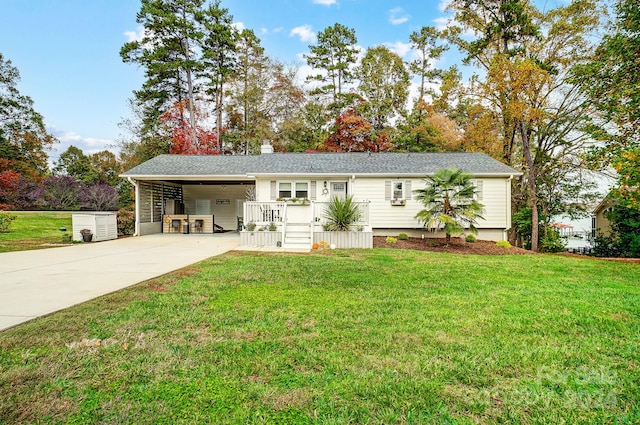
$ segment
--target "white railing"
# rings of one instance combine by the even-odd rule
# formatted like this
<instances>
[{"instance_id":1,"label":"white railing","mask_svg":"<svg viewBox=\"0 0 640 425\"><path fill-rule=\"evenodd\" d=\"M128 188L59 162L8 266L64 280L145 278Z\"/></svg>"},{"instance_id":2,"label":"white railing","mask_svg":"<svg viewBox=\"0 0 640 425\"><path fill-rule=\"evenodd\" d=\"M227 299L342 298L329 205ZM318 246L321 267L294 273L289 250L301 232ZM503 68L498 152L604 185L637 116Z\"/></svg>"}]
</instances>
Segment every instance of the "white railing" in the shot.
<instances>
[{"instance_id":1,"label":"white railing","mask_svg":"<svg viewBox=\"0 0 640 425\"><path fill-rule=\"evenodd\" d=\"M360 211L360 218L357 222L353 223L354 230L359 227L367 229L370 225L370 201L363 201L355 202L354 200L353 204L357 205ZM325 212L330 202L314 202L314 206L312 219L317 231L318 230L322 230L322 227L326 222Z\"/></svg>"},{"instance_id":2,"label":"white railing","mask_svg":"<svg viewBox=\"0 0 640 425\"><path fill-rule=\"evenodd\" d=\"M250 222L258 226L267 226L274 223L280 227L283 234L286 231L287 203L279 201L266 202L250 201L244 202L244 212L243 221L245 228ZM325 212L330 202L320 202L312 201L311 204L309 220L315 225L311 227L311 232L321 230L326 221ZM355 228L359 227L367 229L370 225L370 201L353 202L358 206L360 212L360 219L352 225Z\"/></svg>"},{"instance_id":3,"label":"white railing","mask_svg":"<svg viewBox=\"0 0 640 425\"><path fill-rule=\"evenodd\" d=\"M286 212L286 203L277 201L271 202L246 201L244 204L244 212L243 221L245 226L250 223L253 223L257 225L268 225L272 223L280 224L285 222Z\"/></svg>"}]
</instances>

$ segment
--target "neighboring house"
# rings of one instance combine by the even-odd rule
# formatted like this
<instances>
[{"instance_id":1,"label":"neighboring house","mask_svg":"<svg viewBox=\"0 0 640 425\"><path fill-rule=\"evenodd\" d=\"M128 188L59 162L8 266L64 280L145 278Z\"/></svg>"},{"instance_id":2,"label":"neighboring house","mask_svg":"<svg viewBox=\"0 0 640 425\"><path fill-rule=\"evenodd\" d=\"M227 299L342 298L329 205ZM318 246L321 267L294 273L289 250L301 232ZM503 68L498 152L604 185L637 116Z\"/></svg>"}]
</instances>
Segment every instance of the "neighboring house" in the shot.
<instances>
[{"instance_id":1,"label":"neighboring house","mask_svg":"<svg viewBox=\"0 0 640 425\"><path fill-rule=\"evenodd\" d=\"M404 232L417 236L430 234L414 216L425 206L417 200L413 190L425 187L424 177L442 168L457 167L473 174L479 201L484 204L484 220L478 220L479 239L496 240L505 239L507 230L511 227L511 179L521 173L481 153L271 153L271 146L263 146L263 154L252 156L206 156L160 155L122 174L136 187L136 235L186 230L179 221L193 229L209 233L217 229L234 230L248 226L262 235L273 234L273 238L257 243L263 245L308 247L325 236L321 235L324 209L332 196L352 196L362 210L362 221L355 226L365 235L394 235ZM243 238L242 244L256 244ZM269 224L277 232L268 232Z\"/></svg>"},{"instance_id":2,"label":"neighboring house","mask_svg":"<svg viewBox=\"0 0 640 425\"><path fill-rule=\"evenodd\" d=\"M599 235L610 236L611 232L611 225L610 221L606 216L611 210L615 202L610 193L604 197L604 198L595 208L592 213L592 237L595 237Z\"/></svg>"}]
</instances>

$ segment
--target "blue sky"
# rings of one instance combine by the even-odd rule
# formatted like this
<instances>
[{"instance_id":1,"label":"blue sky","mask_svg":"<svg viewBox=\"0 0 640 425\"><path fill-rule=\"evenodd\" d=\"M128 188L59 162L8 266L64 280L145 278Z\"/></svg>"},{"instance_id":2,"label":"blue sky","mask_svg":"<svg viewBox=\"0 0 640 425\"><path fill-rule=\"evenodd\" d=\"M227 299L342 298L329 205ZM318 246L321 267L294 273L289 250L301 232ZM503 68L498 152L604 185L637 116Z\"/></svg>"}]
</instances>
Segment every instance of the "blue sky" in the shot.
<instances>
[{"instance_id":1,"label":"blue sky","mask_svg":"<svg viewBox=\"0 0 640 425\"><path fill-rule=\"evenodd\" d=\"M122 63L118 52L124 43L140 34L141 29L135 20L141 4L135 0L0 0L0 52L19 69L21 76L19 89L34 100L36 110L42 114L50 130L60 141L50 153L51 161L72 144L90 153L105 149L116 151L114 144L121 132L117 124L130 115L128 99L132 98L132 91L141 88L144 72L135 65ZM268 55L287 63L299 63L302 76L307 72L302 55L308 52L308 44L315 44L315 34L336 22L355 29L359 45L364 49L381 44L387 45L406 59L410 59L408 35L424 26L442 27L447 19L442 7L446 0L222 0L222 6L228 8L238 27L251 28L260 37ZM455 64L460 59L454 52L447 52L438 65L441 69ZM545 8L552 7L567 0L535 0Z\"/></svg>"},{"instance_id":2,"label":"blue sky","mask_svg":"<svg viewBox=\"0 0 640 425\"><path fill-rule=\"evenodd\" d=\"M143 72L135 65L122 63L119 54L121 46L141 30L135 20L141 4L134 0L0 0L0 52L19 69L21 76L19 89L34 100L36 110L42 114L52 133L61 141L50 154L52 161L72 143L88 153L110 148L121 132L117 123L129 115L128 100L143 82ZM403 54L407 54L408 34L426 25L435 25L444 15L440 9L440 0L222 0L222 6L228 8L237 24L254 30L261 39L268 55L288 63L303 63L302 54L308 52L308 45L315 43L314 34L337 22L355 29L359 45L365 48L385 44Z\"/></svg>"}]
</instances>

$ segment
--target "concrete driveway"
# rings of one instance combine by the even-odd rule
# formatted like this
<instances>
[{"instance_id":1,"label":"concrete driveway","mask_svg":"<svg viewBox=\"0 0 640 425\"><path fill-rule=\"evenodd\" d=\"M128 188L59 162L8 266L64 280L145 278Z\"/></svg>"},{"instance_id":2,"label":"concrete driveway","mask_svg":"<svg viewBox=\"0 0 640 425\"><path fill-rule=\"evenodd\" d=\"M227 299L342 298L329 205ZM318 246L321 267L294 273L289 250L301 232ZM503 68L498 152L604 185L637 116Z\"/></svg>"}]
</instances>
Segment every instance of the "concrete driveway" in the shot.
<instances>
[{"instance_id":1,"label":"concrete driveway","mask_svg":"<svg viewBox=\"0 0 640 425\"><path fill-rule=\"evenodd\" d=\"M239 246L239 236L233 233L210 235L172 235L164 234L126 238L110 241L31 251L0 253L0 331L40 316L51 313L189 265L209 257L222 254Z\"/></svg>"}]
</instances>

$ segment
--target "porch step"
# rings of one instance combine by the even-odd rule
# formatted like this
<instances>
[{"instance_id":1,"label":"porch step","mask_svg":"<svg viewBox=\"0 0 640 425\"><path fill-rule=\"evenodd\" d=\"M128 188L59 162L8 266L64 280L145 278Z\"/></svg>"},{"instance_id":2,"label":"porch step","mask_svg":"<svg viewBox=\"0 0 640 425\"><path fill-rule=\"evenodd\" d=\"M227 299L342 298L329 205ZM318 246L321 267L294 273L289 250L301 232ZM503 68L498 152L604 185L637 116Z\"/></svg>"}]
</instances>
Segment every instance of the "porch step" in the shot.
<instances>
[{"instance_id":1,"label":"porch step","mask_svg":"<svg viewBox=\"0 0 640 425\"><path fill-rule=\"evenodd\" d=\"M310 232L311 230L310 223L304 223L289 222L287 225L283 243L283 248L288 249L292 249L308 251L311 249L312 239Z\"/></svg>"}]
</instances>

